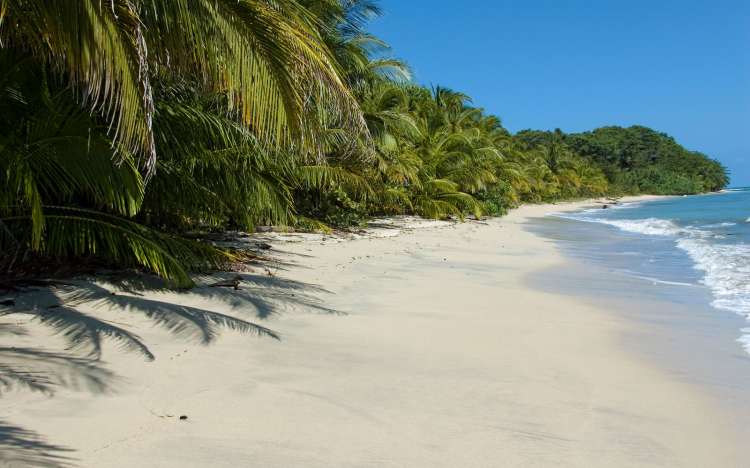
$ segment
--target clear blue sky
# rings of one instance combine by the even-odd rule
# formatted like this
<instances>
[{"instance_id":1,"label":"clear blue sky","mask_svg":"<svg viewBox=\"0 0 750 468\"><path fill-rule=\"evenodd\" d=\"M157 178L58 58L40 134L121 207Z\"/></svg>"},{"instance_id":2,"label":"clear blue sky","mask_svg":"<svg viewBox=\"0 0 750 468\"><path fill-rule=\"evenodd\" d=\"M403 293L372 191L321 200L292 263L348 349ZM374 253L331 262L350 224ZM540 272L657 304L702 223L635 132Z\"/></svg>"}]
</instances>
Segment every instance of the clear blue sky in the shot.
<instances>
[{"instance_id":1,"label":"clear blue sky","mask_svg":"<svg viewBox=\"0 0 750 468\"><path fill-rule=\"evenodd\" d=\"M385 15L371 23L370 31L393 46L392 55L406 60L413 68L417 82L427 85L443 85L472 95L475 104L500 117L508 130L560 128L570 133L608 125L645 125L670 134L689 149L701 151L719 159L732 170L732 185L750 185L750 0L632 0L628 1L540 0L477 0L462 2L443 0L379 0Z\"/></svg>"}]
</instances>

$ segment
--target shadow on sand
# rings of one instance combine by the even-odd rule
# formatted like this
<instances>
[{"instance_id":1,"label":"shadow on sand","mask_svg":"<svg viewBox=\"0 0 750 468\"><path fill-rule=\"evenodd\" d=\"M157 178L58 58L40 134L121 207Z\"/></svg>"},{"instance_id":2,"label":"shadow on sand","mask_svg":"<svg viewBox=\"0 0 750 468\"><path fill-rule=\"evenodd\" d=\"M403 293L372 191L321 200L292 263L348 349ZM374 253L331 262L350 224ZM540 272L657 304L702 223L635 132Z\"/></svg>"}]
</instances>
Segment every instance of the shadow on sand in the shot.
<instances>
[{"instance_id":1,"label":"shadow on sand","mask_svg":"<svg viewBox=\"0 0 750 468\"><path fill-rule=\"evenodd\" d=\"M0 420L0 465L5 466L62 468L72 466L73 461L69 456L73 450L51 444L37 433L12 425Z\"/></svg>"},{"instance_id":2,"label":"shadow on sand","mask_svg":"<svg viewBox=\"0 0 750 468\"><path fill-rule=\"evenodd\" d=\"M67 343L66 354L22 346L0 348L0 393L12 390L27 390L50 394L60 387L98 394L111 392L118 379L116 375L101 365L102 345L105 340L113 341L122 348L139 354L149 361L155 358L147 343L124 323L111 320L112 314L134 314L180 338L207 345L213 342L223 329L280 340L281 336L276 331L257 323L282 312L296 310L330 314L338 312L325 306L316 294L328 292L316 286L265 274L245 273L224 273L198 278L195 289L178 293L170 290L158 279L145 276L99 277L95 280L76 280L22 288L0 298L0 321L0 336L7 340L29 338L18 320L22 318L48 326ZM71 449L54 445L35 432L0 421L0 465L21 466L68 466L73 462Z\"/></svg>"},{"instance_id":3,"label":"shadow on sand","mask_svg":"<svg viewBox=\"0 0 750 468\"><path fill-rule=\"evenodd\" d=\"M34 391L52 395L57 387L66 387L98 394L110 392L112 383L117 380L113 373L102 367L96 360L29 348L0 348L0 392L16 389ZM70 456L74 450L47 442L44 437L34 432L0 420L0 465L7 466L62 467L71 466L74 460Z\"/></svg>"}]
</instances>

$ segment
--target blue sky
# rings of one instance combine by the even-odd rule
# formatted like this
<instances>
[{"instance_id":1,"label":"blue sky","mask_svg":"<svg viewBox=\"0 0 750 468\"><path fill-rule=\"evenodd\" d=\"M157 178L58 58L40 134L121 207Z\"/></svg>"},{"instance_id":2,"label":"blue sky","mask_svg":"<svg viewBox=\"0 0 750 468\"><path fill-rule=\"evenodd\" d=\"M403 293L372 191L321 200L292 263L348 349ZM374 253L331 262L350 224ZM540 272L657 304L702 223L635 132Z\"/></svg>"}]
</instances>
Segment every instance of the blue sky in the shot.
<instances>
[{"instance_id":1,"label":"blue sky","mask_svg":"<svg viewBox=\"0 0 750 468\"><path fill-rule=\"evenodd\" d=\"M645 125L670 134L689 149L701 151L721 160L732 171L733 185L750 185L750 0L635 0L625 1L543 0L478 0L463 2L443 0L379 0L385 15L372 23L369 30L393 46L392 55L406 60L412 66L416 81L426 85L443 85L472 95L475 104L500 117L511 132L529 128L576 132L607 125Z\"/></svg>"}]
</instances>

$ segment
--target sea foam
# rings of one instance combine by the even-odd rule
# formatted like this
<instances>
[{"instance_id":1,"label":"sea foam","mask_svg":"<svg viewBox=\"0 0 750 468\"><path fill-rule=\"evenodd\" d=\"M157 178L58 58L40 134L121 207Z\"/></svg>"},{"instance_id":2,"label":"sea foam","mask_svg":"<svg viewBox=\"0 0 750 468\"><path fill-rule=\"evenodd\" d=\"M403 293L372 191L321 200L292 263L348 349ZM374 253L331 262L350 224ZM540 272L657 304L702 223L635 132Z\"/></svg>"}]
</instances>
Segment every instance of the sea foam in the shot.
<instances>
[{"instance_id":1,"label":"sea foam","mask_svg":"<svg viewBox=\"0 0 750 468\"><path fill-rule=\"evenodd\" d=\"M630 220L618 220L602 218L589 218L588 221L611 225L619 228L624 231L648 235L667 236L676 236L686 230L680 227L672 221L658 218L653 218Z\"/></svg>"},{"instance_id":2,"label":"sea foam","mask_svg":"<svg viewBox=\"0 0 750 468\"><path fill-rule=\"evenodd\" d=\"M627 232L653 236L673 237L677 247L688 255L694 264L694 268L703 273L702 283L710 289L714 298L712 304L716 308L734 312L743 316L750 321L750 244L741 243L735 244L716 242L724 237L706 228L715 227L730 227L736 223L723 223L701 226L705 229L693 227L683 227L671 220L656 218L634 219L626 220L584 216L573 218L578 220L605 224L613 226ZM743 330L744 335L739 341L750 354L750 328Z\"/></svg>"},{"instance_id":3,"label":"sea foam","mask_svg":"<svg viewBox=\"0 0 750 468\"><path fill-rule=\"evenodd\" d=\"M743 316L750 321L750 245L743 243L733 244L716 242L726 238L709 228L723 228L737 225L729 222L704 225L699 228L692 226L683 227L671 220L658 218L630 219L610 219L592 216L592 211L562 217L582 221L605 224L616 227L623 231L650 236L673 237L677 247L688 255L693 262L695 269L702 272L702 283L710 289L713 296L712 305L718 309L734 312ZM745 328L739 341L750 354L750 328Z\"/></svg>"},{"instance_id":4,"label":"sea foam","mask_svg":"<svg viewBox=\"0 0 750 468\"><path fill-rule=\"evenodd\" d=\"M719 223L704 225L700 227L705 228L713 228L730 227L738 225L736 224L738 223L730 222L721 222L723 223Z\"/></svg>"},{"instance_id":5,"label":"sea foam","mask_svg":"<svg viewBox=\"0 0 750 468\"><path fill-rule=\"evenodd\" d=\"M688 254L695 263L695 268L704 272L703 283L712 289L714 297L713 305L718 308L739 313L750 319L750 255L750 245L744 244L716 244L705 239L691 238L682 238L677 240L677 246Z\"/></svg>"}]
</instances>

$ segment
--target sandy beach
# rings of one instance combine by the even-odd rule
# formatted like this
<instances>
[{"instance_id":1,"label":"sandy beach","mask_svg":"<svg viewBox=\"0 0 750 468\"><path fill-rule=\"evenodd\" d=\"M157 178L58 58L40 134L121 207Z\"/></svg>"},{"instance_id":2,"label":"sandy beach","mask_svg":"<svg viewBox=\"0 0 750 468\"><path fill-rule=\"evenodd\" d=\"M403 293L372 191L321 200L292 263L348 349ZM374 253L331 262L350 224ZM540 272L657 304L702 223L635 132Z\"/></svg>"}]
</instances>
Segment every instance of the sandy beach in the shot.
<instances>
[{"instance_id":1,"label":"sandy beach","mask_svg":"<svg viewBox=\"0 0 750 468\"><path fill-rule=\"evenodd\" d=\"M86 293L73 298L48 290L16 297L15 312L62 303L66 312L93 315L120 329L130 330L147 349L126 350L115 340L103 340L100 362L70 360L70 356L86 356L90 348L71 349L64 336L27 313L0 316L0 332L3 336L0 365L19 373L26 368L47 380L36 393L10 381L0 397L0 466L169 467L201 466L316 467L696 466L742 466L741 446L709 397L620 346L619 336L634 326L613 312L572 297L533 290L526 279L534 273L566 262L553 244L524 230L524 221L555 211L578 209L588 202L525 206L500 219L453 224L423 221L411 230L382 225L372 234L346 240L330 236L266 234L275 262L243 275L239 290L204 286L186 293L147 290L111 283L84 286ZM270 329L279 337L242 333L213 326L226 322L223 315L200 315L205 311L243 319ZM204 319L203 329L185 316Z\"/></svg>"}]
</instances>

